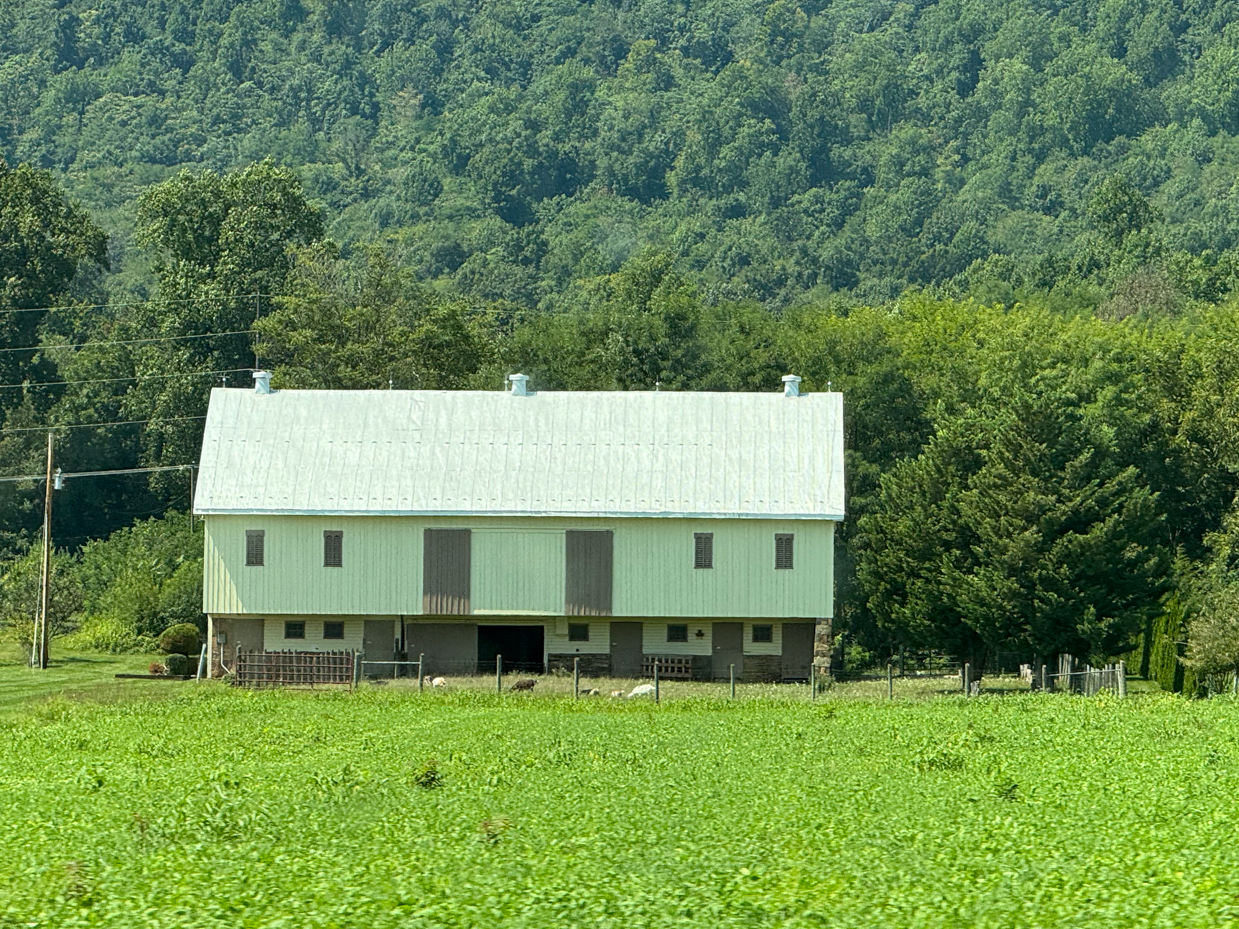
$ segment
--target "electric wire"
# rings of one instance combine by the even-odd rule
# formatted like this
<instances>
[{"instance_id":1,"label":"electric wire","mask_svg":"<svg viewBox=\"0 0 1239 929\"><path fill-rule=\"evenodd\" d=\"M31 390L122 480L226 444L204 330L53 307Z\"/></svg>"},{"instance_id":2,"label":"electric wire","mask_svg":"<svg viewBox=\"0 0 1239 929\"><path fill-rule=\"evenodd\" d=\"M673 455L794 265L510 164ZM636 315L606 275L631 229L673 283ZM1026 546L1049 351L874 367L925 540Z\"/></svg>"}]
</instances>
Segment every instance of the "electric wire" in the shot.
<instances>
[{"instance_id":1,"label":"electric wire","mask_svg":"<svg viewBox=\"0 0 1239 929\"><path fill-rule=\"evenodd\" d=\"M125 340L93 341L89 342L0 348L0 352L37 351L45 351L61 349L73 349L97 346L128 345L170 341L220 337L245 334L255 334L255 329L219 332Z\"/></svg>"},{"instance_id":2,"label":"electric wire","mask_svg":"<svg viewBox=\"0 0 1239 929\"><path fill-rule=\"evenodd\" d=\"M65 386L85 384L108 383L199 376L228 374L232 373L251 372L254 368L247 368L225 369L210 371L180 372L172 374L145 374L126 377L83 379L64 381L38 382L0 385L0 389L13 388Z\"/></svg>"},{"instance_id":3,"label":"electric wire","mask_svg":"<svg viewBox=\"0 0 1239 929\"><path fill-rule=\"evenodd\" d=\"M154 419L141 419L96 423L54 424L30 427L3 427L2 432L6 433L29 432L51 432L64 429L95 428L102 428L111 426L157 424L195 420L205 420L205 415L174 417Z\"/></svg>"},{"instance_id":4,"label":"electric wire","mask_svg":"<svg viewBox=\"0 0 1239 929\"><path fill-rule=\"evenodd\" d=\"M233 296L185 298L172 300L155 299L117 303L72 304L26 308L14 308L0 309L0 315L4 315L35 312L53 312L67 310L83 310L123 308L155 304L172 305L206 302L238 302L257 299L281 299L277 296L262 294L246 294Z\"/></svg>"},{"instance_id":5,"label":"electric wire","mask_svg":"<svg viewBox=\"0 0 1239 929\"><path fill-rule=\"evenodd\" d=\"M131 474L186 470L198 467L194 464L184 464L180 465L156 466L141 468L104 470L76 472L60 472L59 477L63 479ZM36 474L34 475L0 476L0 482L13 482L42 481L46 480L46 474Z\"/></svg>"}]
</instances>

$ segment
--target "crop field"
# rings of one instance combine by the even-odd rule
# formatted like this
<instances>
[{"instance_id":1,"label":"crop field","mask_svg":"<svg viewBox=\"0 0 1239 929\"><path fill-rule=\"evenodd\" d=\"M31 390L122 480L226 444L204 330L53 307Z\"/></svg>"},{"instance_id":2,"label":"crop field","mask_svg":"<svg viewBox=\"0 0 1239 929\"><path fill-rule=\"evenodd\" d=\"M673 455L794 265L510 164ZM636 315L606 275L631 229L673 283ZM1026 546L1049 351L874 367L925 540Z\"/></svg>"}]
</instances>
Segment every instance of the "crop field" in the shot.
<instances>
[{"instance_id":1,"label":"crop field","mask_svg":"<svg viewBox=\"0 0 1239 929\"><path fill-rule=\"evenodd\" d=\"M1018 694L920 701L681 699L664 703L472 692L428 693L374 686L353 693L241 692L216 685L176 684L136 690L129 699L41 698L0 714L0 926L271 927L597 926L602 927L1217 926L1239 915L1239 706L1228 699L1191 703L1175 697L1084 698Z\"/></svg>"}]
</instances>

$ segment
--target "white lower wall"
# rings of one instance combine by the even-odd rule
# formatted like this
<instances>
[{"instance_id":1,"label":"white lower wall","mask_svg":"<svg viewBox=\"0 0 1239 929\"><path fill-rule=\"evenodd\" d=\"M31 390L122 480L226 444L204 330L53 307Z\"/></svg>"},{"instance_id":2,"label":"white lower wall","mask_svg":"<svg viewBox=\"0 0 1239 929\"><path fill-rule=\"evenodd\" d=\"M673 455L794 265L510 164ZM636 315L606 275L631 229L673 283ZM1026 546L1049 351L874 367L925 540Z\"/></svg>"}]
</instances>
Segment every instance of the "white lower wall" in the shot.
<instances>
[{"instance_id":1,"label":"white lower wall","mask_svg":"<svg viewBox=\"0 0 1239 929\"><path fill-rule=\"evenodd\" d=\"M264 619L264 651L350 651L363 649L364 619L339 616L312 616L295 615ZM305 639L284 639L285 621L305 621ZM344 625L344 639L323 639L323 624L328 621L342 621ZM373 617L377 619L388 617Z\"/></svg>"},{"instance_id":2,"label":"white lower wall","mask_svg":"<svg viewBox=\"0 0 1239 929\"><path fill-rule=\"evenodd\" d=\"M545 647L547 654L610 654L610 620L590 621L585 617L575 618L561 617L546 624ZM589 641L570 641L568 637L568 623L587 622L589 627Z\"/></svg>"},{"instance_id":3,"label":"white lower wall","mask_svg":"<svg viewBox=\"0 0 1239 929\"><path fill-rule=\"evenodd\" d=\"M712 624L708 621L694 621L690 619L684 621L688 627L688 642L667 642L667 626L673 624L666 621L643 621L643 653L647 655L683 656L702 655L712 655ZM700 637L696 636L699 630L704 634Z\"/></svg>"}]
</instances>

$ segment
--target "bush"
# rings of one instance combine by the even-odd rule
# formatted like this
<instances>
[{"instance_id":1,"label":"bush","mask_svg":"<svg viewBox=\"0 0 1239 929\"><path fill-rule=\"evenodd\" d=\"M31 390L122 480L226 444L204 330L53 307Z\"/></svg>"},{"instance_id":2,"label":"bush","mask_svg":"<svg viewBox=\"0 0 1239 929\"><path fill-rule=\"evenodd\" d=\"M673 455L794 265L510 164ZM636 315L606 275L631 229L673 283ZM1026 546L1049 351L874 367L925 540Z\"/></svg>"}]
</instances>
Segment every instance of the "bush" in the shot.
<instances>
[{"instance_id":1,"label":"bush","mask_svg":"<svg viewBox=\"0 0 1239 929\"><path fill-rule=\"evenodd\" d=\"M102 615L88 618L82 622L78 629L61 640L64 647L69 649L117 654L130 654L154 651L157 645L153 638L135 633L131 622L109 615Z\"/></svg>"},{"instance_id":2,"label":"bush","mask_svg":"<svg viewBox=\"0 0 1239 929\"><path fill-rule=\"evenodd\" d=\"M160 636L158 642L161 650L170 654L174 653L186 656L198 654L202 644L201 635L196 625L189 623L179 623L167 628Z\"/></svg>"},{"instance_id":3,"label":"bush","mask_svg":"<svg viewBox=\"0 0 1239 929\"><path fill-rule=\"evenodd\" d=\"M167 656L166 661L167 673L176 676L182 676L190 673L190 658L183 654L179 653L172 653Z\"/></svg>"}]
</instances>

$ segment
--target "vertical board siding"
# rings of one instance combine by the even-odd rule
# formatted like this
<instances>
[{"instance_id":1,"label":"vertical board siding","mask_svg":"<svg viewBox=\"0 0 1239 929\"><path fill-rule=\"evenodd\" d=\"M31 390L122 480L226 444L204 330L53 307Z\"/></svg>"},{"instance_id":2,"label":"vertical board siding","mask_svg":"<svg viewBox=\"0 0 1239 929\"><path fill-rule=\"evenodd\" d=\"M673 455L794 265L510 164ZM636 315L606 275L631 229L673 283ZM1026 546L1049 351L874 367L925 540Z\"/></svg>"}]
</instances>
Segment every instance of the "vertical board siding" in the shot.
<instances>
[{"instance_id":1,"label":"vertical board siding","mask_svg":"<svg viewBox=\"0 0 1239 929\"><path fill-rule=\"evenodd\" d=\"M595 622L588 622L589 630L589 642L570 641L568 637L567 623L547 623L545 636L546 650L548 654L610 654L610 621Z\"/></svg>"},{"instance_id":2,"label":"vertical board siding","mask_svg":"<svg viewBox=\"0 0 1239 929\"><path fill-rule=\"evenodd\" d=\"M565 541L565 613L575 616L595 615L606 616L613 615L613 533L608 530L567 530Z\"/></svg>"},{"instance_id":3,"label":"vertical board siding","mask_svg":"<svg viewBox=\"0 0 1239 929\"><path fill-rule=\"evenodd\" d=\"M473 532L471 560L472 565L471 604L474 613L527 613L562 614L564 610L565 535L561 530L478 529Z\"/></svg>"},{"instance_id":4,"label":"vertical board siding","mask_svg":"<svg viewBox=\"0 0 1239 929\"><path fill-rule=\"evenodd\" d=\"M241 614L360 615L398 615L420 600L421 548L420 533L410 533L407 521L391 518L347 517L212 516L206 519L204 597L206 612ZM344 530L348 548L342 568L323 566L323 530ZM265 564L261 568L244 565L246 529L265 529Z\"/></svg>"},{"instance_id":5,"label":"vertical board siding","mask_svg":"<svg viewBox=\"0 0 1239 929\"><path fill-rule=\"evenodd\" d=\"M266 618L263 623L263 648L267 651L350 651L363 649L364 620L333 616L287 615L277 618ZM284 621L300 621L305 623L305 639L284 639ZM323 625L329 621L344 621L344 639L323 639Z\"/></svg>"},{"instance_id":6,"label":"vertical board siding","mask_svg":"<svg viewBox=\"0 0 1239 929\"><path fill-rule=\"evenodd\" d=\"M506 568L474 562L470 570L487 597L548 605L550 584L556 585L556 601L549 610L556 613L567 590L567 532L612 530L612 616L642 618L667 617L809 619L833 615L833 523L828 521L641 519L482 518L237 516L209 516L204 541L204 612L223 614L282 614L417 615L423 613L423 534L426 529L510 530L513 535L538 534L542 565L528 564L522 592ZM342 568L323 568L323 530L344 530L348 549ZM775 571L775 533L792 531L796 536L795 568ZM245 567L245 529L265 529L265 567ZM713 570L694 569L694 532L713 532Z\"/></svg>"},{"instance_id":7,"label":"vertical board siding","mask_svg":"<svg viewBox=\"0 0 1239 929\"><path fill-rule=\"evenodd\" d=\"M428 615L462 615L470 613L471 553L471 529L426 529L424 535L423 577L424 581L422 612Z\"/></svg>"}]
</instances>

